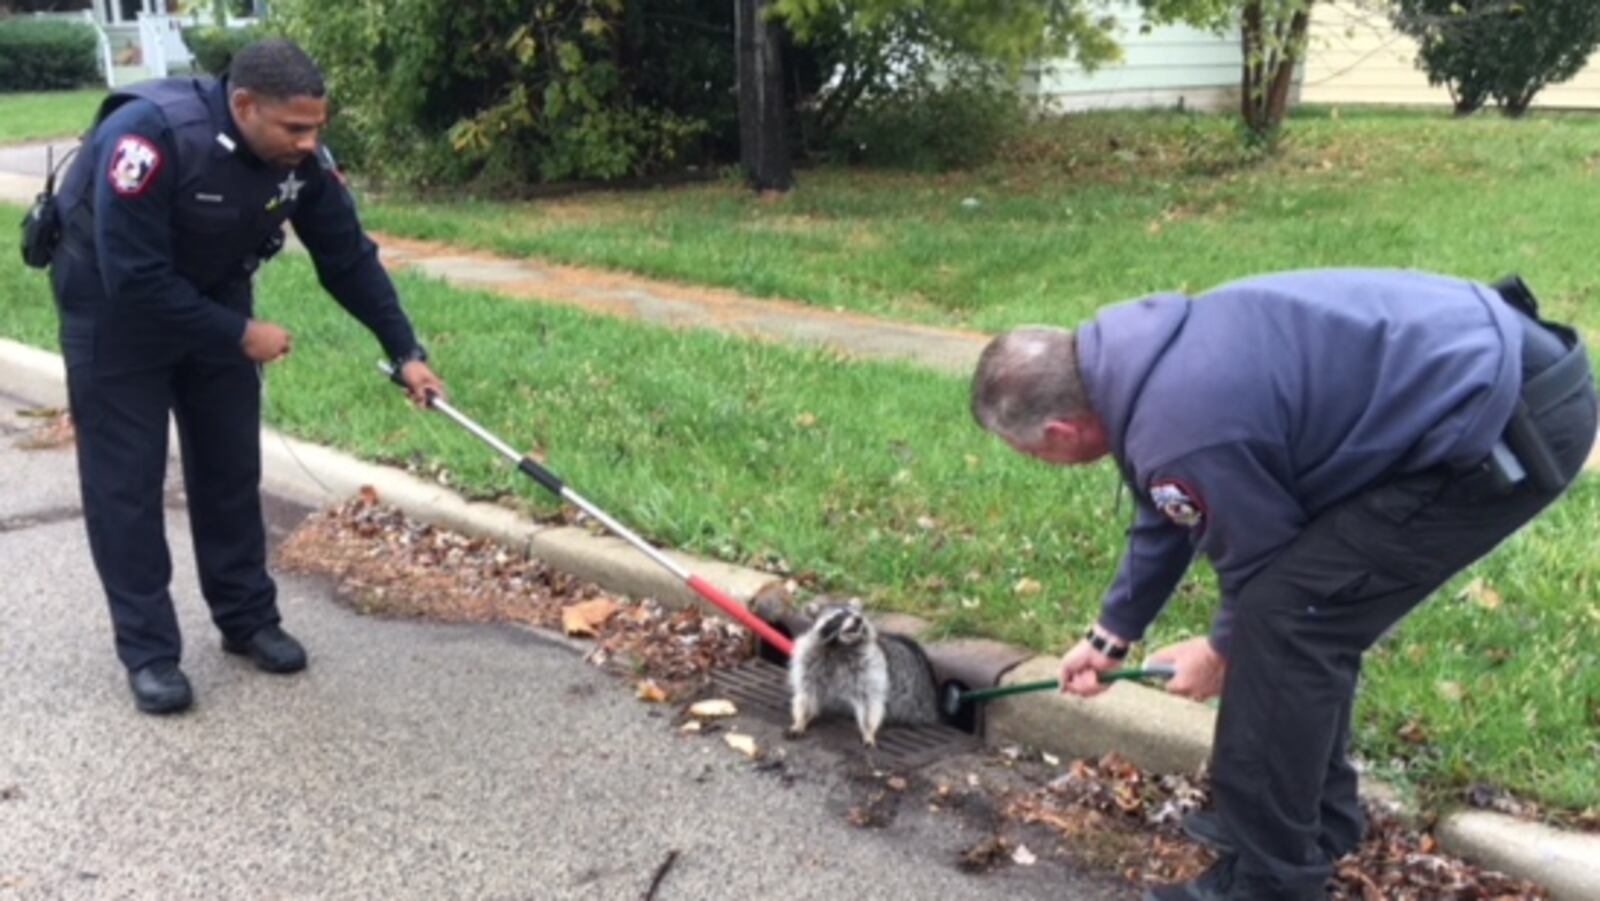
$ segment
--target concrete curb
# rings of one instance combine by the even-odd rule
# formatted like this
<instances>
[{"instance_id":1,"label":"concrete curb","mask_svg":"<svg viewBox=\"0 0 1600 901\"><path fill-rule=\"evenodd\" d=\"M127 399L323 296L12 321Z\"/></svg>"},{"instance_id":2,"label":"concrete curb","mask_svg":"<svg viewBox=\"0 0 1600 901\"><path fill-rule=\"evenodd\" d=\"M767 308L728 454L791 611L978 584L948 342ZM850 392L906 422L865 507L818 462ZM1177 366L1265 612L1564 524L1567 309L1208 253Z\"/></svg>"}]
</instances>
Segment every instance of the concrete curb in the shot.
<instances>
[{"instance_id":1,"label":"concrete curb","mask_svg":"<svg viewBox=\"0 0 1600 901\"><path fill-rule=\"evenodd\" d=\"M622 541L571 527L542 527L503 507L468 501L438 484L262 429L264 489L302 503L320 505L338 502L370 484L384 501L421 520L526 548L552 565L613 591L679 604L701 603L698 596ZM1209 757L1214 711L1146 687L1123 683L1095 701L1065 698L1049 691L996 700L984 714L990 743L1023 743L1064 756L1097 756L1113 750L1140 766L1154 771L1195 772ZM1443 850L1545 885L1558 900L1600 898L1600 835L1567 833L1502 815L1471 811L1447 815L1436 830ZM0 389L36 403L65 405L64 367L60 356L0 338ZM674 558L744 602L775 580L771 574L673 553ZM1002 674L1003 685L1055 676L1056 659L1036 656Z\"/></svg>"}]
</instances>

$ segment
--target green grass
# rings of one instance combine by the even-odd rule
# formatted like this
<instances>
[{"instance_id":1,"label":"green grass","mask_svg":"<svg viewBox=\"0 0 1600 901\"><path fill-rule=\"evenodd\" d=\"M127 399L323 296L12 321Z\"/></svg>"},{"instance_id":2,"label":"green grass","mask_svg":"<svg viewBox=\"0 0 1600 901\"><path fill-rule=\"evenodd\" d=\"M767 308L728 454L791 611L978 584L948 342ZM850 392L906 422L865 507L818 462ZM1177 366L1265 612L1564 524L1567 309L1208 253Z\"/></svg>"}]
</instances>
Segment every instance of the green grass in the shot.
<instances>
[{"instance_id":1,"label":"green grass","mask_svg":"<svg viewBox=\"0 0 1600 901\"><path fill-rule=\"evenodd\" d=\"M366 204L372 227L497 251L608 267L912 320L993 330L1024 322L1074 323L1108 301L1176 288L1197 290L1261 271L1322 266L1400 266L1486 279L1520 269L1559 315L1600 326L1600 313L1583 300L1600 292L1600 259L1593 251L1594 196L1600 188L1600 116L1536 116L1518 123L1488 116L1458 122L1443 113L1344 113L1320 110L1293 120L1285 153L1270 162L1252 163L1236 148L1231 117L1107 112L1046 122L1009 144L1001 161L976 171L934 177L832 168L802 171L798 190L779 200L758 199L733 180L691 187L514 203L471 200L424 202L391 196Z\"/></svg>"},{"instance_id":2,"label":"green grass","mask_svg":"<svg viewBox=\"0 0 1600 901\"><path fill-rule=\"evenodd\" d=\"M98 88L67 91L0 93L0 144L38 139L66 137L80 134L88 128L106 91Z\"/></svg>"},{"instance_id":3,"label":"green grass","mask_svg":"<svg viewBox=\"0 0 1600 901\"><path fill-rule=\"evenodd\" d=\"M461 290L402 274L401 291L460 407L522 448L543 450L549 465L575 488L656 541L732 561L813 572L822 585L932 617L942 633L984 634L1056 654L1093 615L1119 549L1129 502L1116 503L1117 478L1109 466L1059 470L1013 454L969 423L962 379L904 365L848 361L821 353L697 332L681 333ZM1504 599L1496 608L1458 598L1460 579L1409 620L1370 660L1357 731L1358 752L1376 761L1405 760L1410 778L1435 793L1475 780L1498 784L1563 808L1600 804L1600 561L1594 530L1600 519L1600 479L1590 476L1553 510L1464 577L1485 579ZM318 289L307 260L292 254L266 268L260 289L261 312L296 331L296 354L269 369L268 417L290 433L378 460L408 462L469 492L548 513L551 505L530 481L513 475L472 438L439 418L413 411L372 370L377 344ZM0 232L0 334L53 347L54 318L43 276L20 267L10 232ZM1204 629L1212 610L1213 580L1203 571L1186 581L1151 637L1157 643Z\"/></svg>"}]
</instances>

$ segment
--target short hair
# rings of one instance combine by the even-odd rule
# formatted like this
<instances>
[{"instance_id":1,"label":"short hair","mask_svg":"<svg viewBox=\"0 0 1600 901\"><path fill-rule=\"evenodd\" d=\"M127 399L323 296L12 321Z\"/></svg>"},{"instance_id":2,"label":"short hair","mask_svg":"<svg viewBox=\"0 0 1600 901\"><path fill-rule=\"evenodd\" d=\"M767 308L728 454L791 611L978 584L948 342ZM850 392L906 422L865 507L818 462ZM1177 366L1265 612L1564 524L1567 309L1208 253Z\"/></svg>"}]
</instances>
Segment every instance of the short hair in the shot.
<instances>
[{"instance_id":1,"label":"short hair","mask_svg":"<svg viewBox=\"0 0 1600 901\"><path fill-rule=\"evenodd\" d=\"M994 338L982 352L973 377L971 392L971 412L983 428L1021 444L1035 444L1042 439L1045 425L1051 421L1075 418L1092 412L1078 365L1076 335L1072 330L1045 326L1020 326Z\"/></svg>"},{"instance_id":2,"label":"short hair","mask_svg":"<svg viewBox=\"0 0 1600 901\"><path fill-rule=\"evenodd\" d=\"M321 98L326 95L325 81L320 68L302 48L292 41L280 38L271 38L255 42L241 49L233 56L229 68L229 88L247 90L272 100L283 100L303 96Z\"/></svg>"}]
</instances>

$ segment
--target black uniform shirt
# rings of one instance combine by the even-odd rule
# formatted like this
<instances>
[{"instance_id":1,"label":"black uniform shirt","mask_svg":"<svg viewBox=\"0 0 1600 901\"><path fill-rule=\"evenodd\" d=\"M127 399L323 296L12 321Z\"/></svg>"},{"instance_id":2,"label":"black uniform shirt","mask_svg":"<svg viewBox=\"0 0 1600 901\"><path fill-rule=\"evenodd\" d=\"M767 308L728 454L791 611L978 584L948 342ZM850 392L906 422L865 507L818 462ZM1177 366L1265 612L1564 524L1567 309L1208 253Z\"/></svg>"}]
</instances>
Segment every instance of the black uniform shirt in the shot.
<instances>
[{"instance_id":1,"label":"black uniform shirt","mask_svg":"<svg viewBox=\"0 0 1600 901\"><path fill-rule=\"evenodd\" d=\"M167 336L192 347L238 346L251 309L249 280L259 248L288 221L313 257L322 285L378 338L391 358L412 351L417 342L387 274L378 262L376 245L363 233L352 198L324 149L291 170L267 163L252 154L227 111L225 80L185 78L155 83L146 95L123 104L99 123L81 154L79 184L93 219L67 214L68 245L92 251L69 255L69 260L96 266L104 296L62 298L68 308L97 308L111 322L158 327Z\"/></svg>"}]
</instances>

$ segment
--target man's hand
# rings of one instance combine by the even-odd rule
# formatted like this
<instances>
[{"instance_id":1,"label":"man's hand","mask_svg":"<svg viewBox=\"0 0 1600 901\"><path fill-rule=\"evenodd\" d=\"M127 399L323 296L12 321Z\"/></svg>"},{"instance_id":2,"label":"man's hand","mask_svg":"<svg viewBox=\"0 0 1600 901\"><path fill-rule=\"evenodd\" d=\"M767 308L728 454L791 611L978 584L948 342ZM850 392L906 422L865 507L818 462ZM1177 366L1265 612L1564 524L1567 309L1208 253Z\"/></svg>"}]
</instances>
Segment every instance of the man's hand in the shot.
<instances>
[{"instance_id":1,"label":"man's hand","mask_svg":"<svg viewBox=\"0 0 1600 901\"><path fill-rule=\"evenodd\" d=\"M1109 689L1109 684L1100 682L1098 673L1117 667L1118 661L1095 650L1084 638L1063 656L1060 668L1060 689L1062 693L1088 697L1097 695ZM1127 644L1120 638L1096 626L1096 631L1103 637L1116 644Z\"/></svg>"},{"instance_id":2,"label":"man's hand","mask_svg":"<svg viewBox=\"0 0 1600 901\"><path fill-rule=\"evenodd\" d=\"M292 348L292 335L286 330L275 324L260 320L250 319L241 338L241 348L247 357L257 363L268 363L273 362L289 354Z\"/></svg>"},{"instance_id":3,"label":"man's hand","mask_svg":"<svg viewBox=\"0 0 1600 901\"><path fill-rule=\"evenodd\" d=\"M400 378L405 384L409 396L413 403L420 407L427 408L431 396L445 397L444 384L423 361L413 360L404 364L400 370Z\"/></svg>"},{"instance_id":4,"label":"man's hand","mask_svg":"<svg viewBox=\"0 0 1600 901\"><path fill-rule=\"evenodd\" d=\"M1216 652L1207 637L1200 636L1161 649L1148 656L1146 664L1165 663L1173 666L1175 673L1165 686L1168 692L1201 701L1217 696L1221 693L1228 660Z\"/></svg>"}]
</instances>

